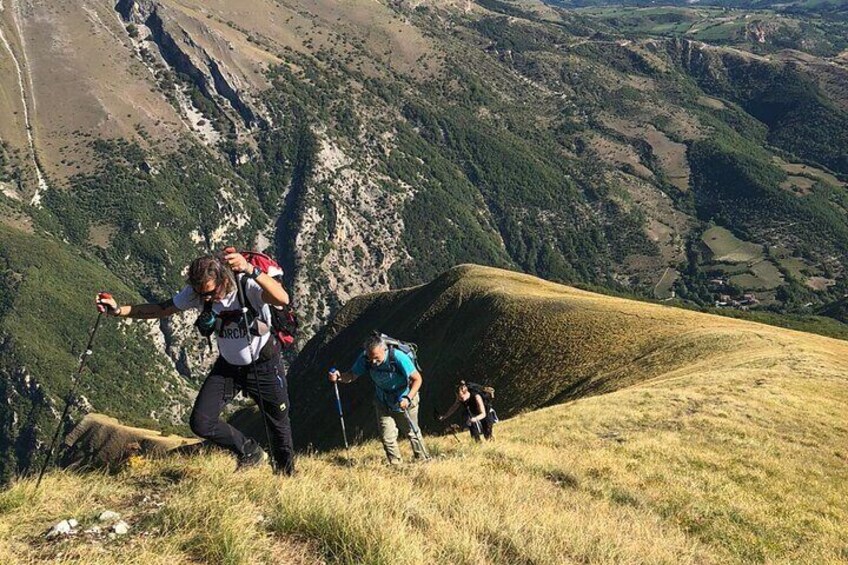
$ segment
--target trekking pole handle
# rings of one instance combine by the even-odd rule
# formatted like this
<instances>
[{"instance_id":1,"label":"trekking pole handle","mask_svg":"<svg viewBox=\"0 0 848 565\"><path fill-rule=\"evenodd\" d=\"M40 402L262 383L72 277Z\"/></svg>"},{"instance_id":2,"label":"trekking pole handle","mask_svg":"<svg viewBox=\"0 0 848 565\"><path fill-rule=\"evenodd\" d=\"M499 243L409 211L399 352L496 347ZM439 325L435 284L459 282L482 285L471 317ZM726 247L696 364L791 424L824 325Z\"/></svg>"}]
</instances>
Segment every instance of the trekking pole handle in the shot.
<instances>
[{"instance_id":1,"label":"trekking pole handle","mask_svg":"<svg viewBox=\"0 0 848 565\"><path fill-rule=\"evenodd\" d=\"M233 254L238 252L236 248L233 246L228 246L223 249L223 254L226 255ZM248 312L248 310L245 304L242 309L243 314Z\"/></svg>"},{"instance_id":2,"label":"trekking pole handle","mask_svg":"<svg viewBox=\"0 0 848 565\"><path fill-rule=\"evenodd\" d=\"M106 292L99 292L98 295L98 300L97 309L99 313L106 313L107 310L111 311L115 310L111 306L104 304L99 301L106 300L110 300L113 298L111 294Z\"/></svg>"}]
</instances>

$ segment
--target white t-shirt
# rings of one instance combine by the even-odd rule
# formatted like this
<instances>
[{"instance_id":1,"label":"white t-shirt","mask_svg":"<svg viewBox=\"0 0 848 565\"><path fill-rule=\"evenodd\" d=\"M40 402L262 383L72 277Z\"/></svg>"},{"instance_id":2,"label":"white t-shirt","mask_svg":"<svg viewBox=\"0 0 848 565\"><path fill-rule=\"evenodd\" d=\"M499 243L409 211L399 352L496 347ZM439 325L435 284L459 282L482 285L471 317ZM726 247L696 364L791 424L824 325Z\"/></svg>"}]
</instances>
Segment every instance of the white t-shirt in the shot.
<instances>
[{"instance_id":1,"label":"white t-shirt","mask_svg":"<svg viewBox=\"0 0 848 565\"><path fill-rule=\"evenodd\" d=\"M220 321L216 340L219 352L227 362L233 365L244 366L250 364L252 360L247 345L247 340L243 326L241 309L238 299L238 294L235 290L218 301L213 302L212 310ZM262 301L262 288L253 279L247 279L245 286L247 298L263 321L270 325L271 314L269 305ZM174 306L182 311L192 309L203 310L203 299L195 293L191 286L187 285L178 294L173 297ZM253 359L257 359L260 351L273 333L267 332L260 336L252 336L251 345L253 352Z\"/></svg>"}]
</instances>

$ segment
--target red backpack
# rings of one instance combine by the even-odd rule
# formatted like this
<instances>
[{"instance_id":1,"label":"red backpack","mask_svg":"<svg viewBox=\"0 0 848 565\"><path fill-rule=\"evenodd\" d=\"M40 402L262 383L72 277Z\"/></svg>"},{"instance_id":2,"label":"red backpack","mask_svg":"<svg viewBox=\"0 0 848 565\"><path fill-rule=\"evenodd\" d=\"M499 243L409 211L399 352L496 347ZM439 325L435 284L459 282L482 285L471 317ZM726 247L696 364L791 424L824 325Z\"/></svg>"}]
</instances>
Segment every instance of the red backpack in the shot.
<instances>
[{"instance_id":1,"label":"red backpack","mask_svg":"<svg viewBox=\"0 0 848 565\"><path fill-rule=\"evenodd\" d=\"M299 324L291 302L285 306L269 306L271 314L271 325L277 337L283 346L287 348L293 345ZM260 252L252 251L238 251L252 265L258 268L284 286L283 277L284 272L277 262L269 256ZM256 312L249 300L247 306L252 316L257 316ZM243 293L245 293L244 282L246 277L239 277L239 282L242 286ZM230 247L224 252L234 252Z\"/></svg>"}]
</instances>

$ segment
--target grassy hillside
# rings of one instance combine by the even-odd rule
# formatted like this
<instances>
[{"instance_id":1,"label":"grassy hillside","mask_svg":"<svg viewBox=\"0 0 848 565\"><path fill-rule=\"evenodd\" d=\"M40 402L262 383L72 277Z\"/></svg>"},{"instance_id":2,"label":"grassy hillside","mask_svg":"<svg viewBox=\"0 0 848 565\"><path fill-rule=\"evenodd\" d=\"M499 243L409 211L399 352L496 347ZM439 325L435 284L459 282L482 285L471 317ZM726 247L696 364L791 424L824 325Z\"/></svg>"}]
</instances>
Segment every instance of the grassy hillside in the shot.
<instances>
[{"instance_id":1,"label":"grassy hillside","mask_svg":"<svg viewBox=\"0 0 848 565\"><path fill-rule=\"evenodd\" d=\"M844 33L848 22L844 6L837 2L803 2L733 1L713 0L701 1L697 3L667 0L660 6L647 0L621 1L567 1L547 0L550 4L589 7L579 13L599 19L618 29L641 36L678 36L720 45L729 45L758 53L771 53L786 49L795 49L819 55L836 56L848 46Z\"/></svg>"},{"instance_id":2,"label":"grassy hillside","mask_svg":"<svg viewBox=\"0 0 848 565\"><path fill-rule=\"evenodd\" d=\"M840 50L837 32L826 51L787 52L775 43L698 41L700 35L641 29L643 25L672 25L662 10L559 10L535 1L417 2L242 0L238 3L173 0L103 2L44 0L28 6L6 2L0 18L4 72L0 87L0 223L17 232L0 238L20 262L3 286L3 298L23 312L19 318L4 314L4 374L27 366L27 375L0 389L3 423L0 445L13 444L23 457L38 445L32 411L20 398L47 394L53 407L84 337L79 325L91 288L74 289L63 281L101 281L124 297L164 300L180 285L189 259L230 243L267 250L282 262L307 337L356 295L423 283L457 264L469 262L516 269L552 280L659 298L677 297L704 308L726 293L736 300L754 292L761 311L807 315L848 293L848 192L845 185L848 75L842 58L822 55ZM188 381L203 373L202 345L186 324L123 327L132 345L116 339L103 345L111 361L127 346L125 371L132 374L168 373L153 342L164 340L176 367ZM162 384L142 377L128 385L136 400L116 408L114 379L96 369L92 389L85 394L97 410L120 410L121 417L179 421L187 399L161 393ZM715 226L760 252L753 263L717 262L700 252L705 234ZM63 264L62 279L44 279L63 308L48 308L40 297L38 262L25 263L28 249L50 249L43 262ZM471 359L502 355L512 331L495 320L484 332L469 309L453 321L491 339L499 350L474 352ZM587 387L608 390L590 379L593 363L569 373L568 384L531 401L538 407ZM472 368L428 351L428 369L448 372L445 382ZM537 314L498 300L492 312L510 311L529 328ZM320 363L349 362L352 343L336 344ZM542 352L545 372L574 359L569 352ZM724 11L690 6L670 12L722 20ZM599 348L631 328L600 325ZM594 321L582 320L563 340L579 341ZM746 13L733 12L734 25L744 25ZM719 289L709 283L718 275L729 280ZM629 345L644 352L647 341ZM392 331L419 330L396 324Z\"/></svg>"},{"instance_id":3,"label":"grassy hillside","mask_svg":"<svg viewBox=\"0 0 848 565\"><path fill-rule=\"evenodd\" d=\"M337 360L352 354L358 331L384 315L385 329L420 341L425 378L423 414L449 401L448 384L461 375L492 383L498 388L498 408L508 419L497 426L495 443L474 445L465 433L456 439L428 422L427 444L435 460L391 469L384 465L382 449L375 441L360 442L349 451L333 450L300 456L295 479L275 478L267 468L233 474L234 460L221 453L130 458L116 473L55 471L36 493L32 479L18 480L0 494L0 563L22 563L52 559L69 563L169 563L195 561L215 563L560 563L605 562L650 563L837 562L848 559L848 493L848 432L843 413L848 397L847 342L763 325L594 294L495 269L460 266L429 285L401 292L379 294L354 301L306 351L318 351L316 371L291 374L296 431L304 435L308 425L337 445L341 443L331 403L313 415L304 399L307 389L317 396L330 390L321 373L330 359L328 346L338 346ZM106 509L120 512L131 526L129 535L110 540L105 534L84 533ZM79 534L47 541L44 532L60 520L73 517L81 522ZM99 442L116 454L124 451L101 427L77 441ZM371 418L369 408L353 409L348 423Z\"/></svg>"},{"instance_id":4,"label":"grassy hillside","mask_svg":"<svg viewBox=\"0 0 848 565\"><path fill-rule=\"evenodd\" d=\"M29 234L0 225L0 390L4 400L0 410L0 483L25 469L42 452L31 449L51 436L68 393L71 375L75 372L96 316L93 306L93 295L106 288L127 300L139 298L123 282L84 254L71 252L58 241ZM92 355L73 398L74 406L93 405L104 411L136 424L155 425L180 422L181 404L186 401L186 384L169 366L169 362L161 350L156 347L149 324L119 322L104 318L95 338ZM168 414L171 406L176 406L176 414Z\"/></svg>"},{"instance_id":5,"label":"grassy hillside","mask_svg":"<svg viewBox=\"0 0 848 565\"><path fill-rule=\"evenodd\" d=\"M841 562L848 558L847 431L844 415L848 386L843 367L848 360L848 344L825 338L693 313L676 329L689 348L699 349L690 336L704 345L695 356L657 346L652 353L632 360L631 368L659 365L654 377L603 395L580 399L515 417L496 426L496 442L477 446L464 434L458 442L449 435L426 438L434 462L387 469L380 446L372 441L351 449L300 457L297 477L278 480L266 468L233 474L234 462L226 455L172 456L161 460L133 459L118 474L55 472L35 493L32 480L18 481L0 495L0 562L22 563L52 559L67 563L170 563L196 561L214 563L622 563ZM54 541L44 540L43 533L57 521L75 516L86 529L107 509L119 511L132 526L129 535L114 540L86 533ZM638 304L619 312L621 318L636 317L646 333L670 322L660 308ZM624 303L574 292L571 299L605 314L605 307ZM540 284L540 301L552 291ZM501 402L508 407L513 390Z\"/></svg>"},{"instance_id":6,"label":"grassy hillside","mask_svg":"<svg viewBox=\"0 0 848 565\"><path fill-rule=\"evenodd\" d=\"M357 354L361 343L373 328L418 343L425 383L421 416L424 430L438 429L432 413L433 406L443 410L452 402L452 385L461 378L490 384L497 389L499 412L505 416L654 381L701 368L730 368L765 354L773 355L777 343L787 342L800 351L804 342L843 351L845 343L748 322L591 293L504 270L474 266L459 266L426 285L395 292L367 295L351 301L304 349L289 373L292 402L295 434L301 445L338 446L341 439L334 413L333 394L325 375L331 366L347 369ZM371 384L365 379L341 388L350 430L368 436L375 435ZM773 361L778 364L793 357L789 356Z\"/></svg>"}]
</instances>

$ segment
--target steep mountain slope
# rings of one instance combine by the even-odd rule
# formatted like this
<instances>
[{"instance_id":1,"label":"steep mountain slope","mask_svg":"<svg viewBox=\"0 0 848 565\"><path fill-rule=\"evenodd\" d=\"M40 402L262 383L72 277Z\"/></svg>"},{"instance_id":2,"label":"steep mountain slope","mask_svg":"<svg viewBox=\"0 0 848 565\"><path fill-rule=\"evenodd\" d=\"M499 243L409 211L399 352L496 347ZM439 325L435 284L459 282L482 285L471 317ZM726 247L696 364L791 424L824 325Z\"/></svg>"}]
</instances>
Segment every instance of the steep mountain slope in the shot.
<instances>
[{"instance_id":1,"label":"steep mountain slope","mask_svg":"<svg viewBox=\"0 0 848 565\"><path fill-rule=\"evenodd\" d=\"M752 373L772 367L780 373L807 372L820 360L836 361L848 351L844 342L742 321L594 294L511 272L475 266L459 266L426 285L410 289L361 297L350 302L303 350L290 371L294 429L300 444L338 445L340 431L333 414L332 390L325 377L330 367L348 368L360 350L360 344L374 328L419 344L420 359L426 384L422 393L422 424L425 430L436 429L432 408L446 409L453 399L453 387L460 378L495 386L499 413L506 418L534 409L650 383L701 379L698 375L745 374L753 383ZM343 387L349 430L371 436L376 432L372 407L373 385L363 378L354 385Z\"/></svg>"},{"instance_id":2,"label":"steep mountain slope","mask_svg":"<svg viewBox=\"0 0 848 565\"><path fill-rule=\"evenodd\" d=\"M0 290L0 330L3 336L0 357L0 388L4 400L0 408L0 476L4 479L31 469L43 461L33 449L49 442L71 386L71 375L76 371L95 317L90 301L99 290L111 287L128 298L137 296L112 274L97 265L91 256L71 253L58 242L38 236L28 235L0 226L0 236L5 244L0 249L3 285ZM113 415L136 424L163 426L182 424L192 392L185 379L178 374L166 354L157 325L143 322L118 322L104 319L96 335L88 365L71 400L75 409L71 413L72 419L95 406Z\"/></svg>"},{"instance_id":3,"label":"steep mountain slope","mask_svg":"<svg viewBox=\"0 0 848 565\"><path fill-rule=\"evenodd\" d=\"M435 404L445 406L453 378L467 376L496 384L500 414L515 416L497 425L494 442L476 446L466 434L425 437L434 461L389 469L377 442L300 457L295 478L276 478L266 467L233 474L233 458L216 452L187 457L131 458L118 474L51 472L37 493L31 479L19 480L0 495L0 560L11 563L60 558L72 561L167 563L191 561L245 563L277 562L386 563L634 563L843 562L848 506L844 485L848 479L844 406L848 398L848 343L793 331L588 293L510 272L478 267L460 267L423 288L356 299L306 351L318 351L317 370L291 378L302 389L292 403L294 415L324 406L296 425L300 435L326 435L327 443L340 444L333 403L306 404L306 389L319 398L329 388L322 373L327 360L349 358L360 329L379 321L420 341L426 381L423 415ZM85 533L104 509L119 511L132 527L126 538L110 541L104 534ZM41 536L54 523L72 517L80 521L79 533L46 541ZM371 417L367 406L353 405L348 423Z\"/></svg>"},{"instance_id":4,"label":"steep mountain slope","mask_svg":"<svg viewBox=\"0 0 848 565\"><path fill-rule=\"evenodd\" d=\"M77 327L98 279L122 299L164 300L181 286L184 266L194 256L229 243L269 250L283 262L308 338L346 302L359 294L421 283L464 261L506 267L561 281L590 283L664 299L676 295L692 302L808 312L807 305L831 302L845 294L848 202L844 183L845 59L800 53L757 54L680 38L645 37L603 17L555 9L536 2L401 2L132 0L6 1L0 5L0 224L0 249L49 248L50 262L80 256L96 265L63 276L77 284L68 309L55 309L56 323L39 326L39 338L62 346L27 350L30 333L5 312L2 340L8 344L6 378L26 365L42 392L28 394L45 421L66 387L66 368L84 334L67 340L62 328ZM143 357L167 364L165 380L183 390L171 412L158 393L121 413L134 422L151 417L163 424L178 420L189 391L210 361L186 317L151 327L156 336L136 342ZM2 416L13 423L2 439L30 451L44 427L23 425L28 410L8 393ZM91 398L96 410L112 407L113 379L105 372L91 378L104 392ZM16 282L20 268L2 273L9 301L25 301ZM144 390L161 390L163 377L145 370ZM747 251L747 255L712 253L732 244ZM119 340L103 344L111 356L119 352Z\"/></svg>"}]
</instances>

